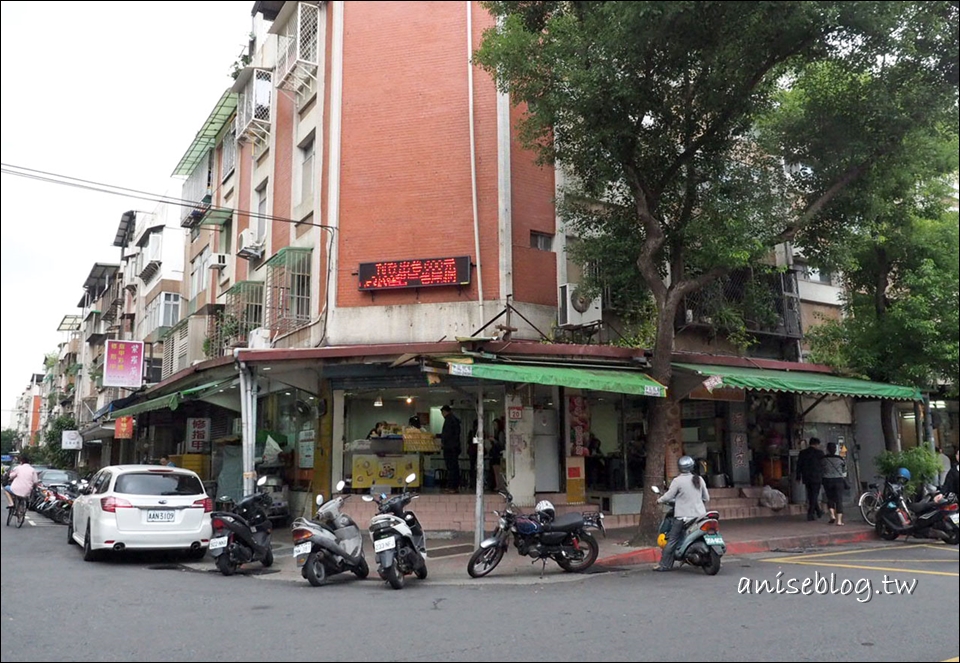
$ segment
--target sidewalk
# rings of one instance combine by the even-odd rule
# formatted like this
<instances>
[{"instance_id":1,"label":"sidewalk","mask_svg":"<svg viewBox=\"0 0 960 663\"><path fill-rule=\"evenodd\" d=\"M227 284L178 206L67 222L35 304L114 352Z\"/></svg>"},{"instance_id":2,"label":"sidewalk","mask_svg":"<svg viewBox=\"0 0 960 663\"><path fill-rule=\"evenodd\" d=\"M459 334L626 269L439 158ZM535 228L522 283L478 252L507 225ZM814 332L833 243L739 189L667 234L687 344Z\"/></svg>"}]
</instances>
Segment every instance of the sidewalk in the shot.
<instances>
[{"instance_id":1,"label":"sidewalk","mask_svg":"<svg viewBox=\"0 0 960 663\"><path fill-rule=\"evenodd\" d=\"M728 556L773 551L789 551L857 543L877 540L875 531L857 518L843 526L829 525L825 519L809 522L804 515L721 521L720 531L726 543ZM469 577L466 567L474 548L473 532L427 532L428 550L428 582L467 583L485 582L496 583L526 583L539 582L541 578L576 580L578 574L566 574L553 562L548 560L546 566L528 557L521 557L511 545L499 566L487 577L476 580ZM635 533L635 528L608 530L606 537L594 530L600 550L594 571L638 565L654 564L660 560L660 549L656 547L631 547L628 542ZM293 547L290 528L274 530L273 539L275 562L271 569L263 569L259 563L247 564L239 573L266 579L305 583L292 555ZM214 560L209 555L202 560L185 564L191 569L215 572ZM378 582L368 535L364 532L364 550L372 571L368 581ZM353 580L352 573L330 576L330 583ZM420 582L411 576L410 584Z\"/></svg>"}]
</instances>

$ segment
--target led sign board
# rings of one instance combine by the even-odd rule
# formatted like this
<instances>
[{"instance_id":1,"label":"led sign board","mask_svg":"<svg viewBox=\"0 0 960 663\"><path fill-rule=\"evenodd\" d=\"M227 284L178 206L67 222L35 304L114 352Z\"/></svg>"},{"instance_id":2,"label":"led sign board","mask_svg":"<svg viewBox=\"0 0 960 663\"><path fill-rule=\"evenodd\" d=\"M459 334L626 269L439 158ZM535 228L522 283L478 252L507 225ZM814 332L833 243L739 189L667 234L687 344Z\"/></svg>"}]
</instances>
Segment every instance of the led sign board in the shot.
<instances>
[{"instance_id":1,"label":"led sign board","mask_svg":"<svg viewBox=\"0 0 960 663\"><path fill-rule=\"evenodd\" d=\"M471 278L471 261L469 256L444 258L418 259L365 263L359 264L359 290L363 291L444 286L468 286Z\"/></svg>"}]
</instances>

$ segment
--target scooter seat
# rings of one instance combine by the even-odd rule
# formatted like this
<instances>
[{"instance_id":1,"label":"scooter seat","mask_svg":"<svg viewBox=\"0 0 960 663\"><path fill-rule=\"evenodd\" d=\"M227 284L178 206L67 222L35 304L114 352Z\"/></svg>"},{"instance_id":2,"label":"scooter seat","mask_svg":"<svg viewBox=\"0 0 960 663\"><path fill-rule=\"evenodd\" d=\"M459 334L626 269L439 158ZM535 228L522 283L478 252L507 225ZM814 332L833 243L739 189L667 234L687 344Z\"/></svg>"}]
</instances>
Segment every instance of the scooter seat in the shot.
<instances>
[{"instance_id":1,"label":"scooter seat","mask_svg":"<svg viewBox=\"0 0 960 663\"><path fill-rule=\"evenodd\" d=\"M544 532L568 532L575 531L584 527L584 520L581 513L566 513L558 516L548 523L543 524L542 528Z\"/></svg>"}]
</instances>

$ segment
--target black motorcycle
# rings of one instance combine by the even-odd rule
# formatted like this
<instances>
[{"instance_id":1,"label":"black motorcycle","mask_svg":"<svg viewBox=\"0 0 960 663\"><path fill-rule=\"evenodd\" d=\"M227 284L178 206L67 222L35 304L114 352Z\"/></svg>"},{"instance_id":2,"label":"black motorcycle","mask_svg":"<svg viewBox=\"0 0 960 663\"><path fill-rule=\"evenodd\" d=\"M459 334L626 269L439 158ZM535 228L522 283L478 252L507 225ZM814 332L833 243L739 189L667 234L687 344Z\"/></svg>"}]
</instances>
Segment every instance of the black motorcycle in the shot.
<instances>
[{"instance_id":1,"label":"black motorcycle","mask_svg":"<svg viewBox=\"0 0 960 663\"><path fill-rule=\"evenodd\" d=\"M233 575L242 564L258 561L265 567L269 567L275 562L271 544L272 525L268 513L273 504L272 493L259 491L244 498L229 511L216 511L211 513L213 531L209 546L210 554L215 557L218 570L225 576ZM258 482L258 488L264 481L264 476Z\"/></svg>"},{"instance_id":2,"label":"black motorcycle","mask_svg":"<svg viewBox=\"0 0 960 663\"><path fill-rule=\"evenodd\" d=\"M519 554L542 561L541 576L547 559L552 559L566 572L584 572L593 565L599 555L599 547L595 538L585 528L598 529L605 533L603 522L603 514L599 512L570 513L557 516L553 505L544 501L540 502L532 515L522 514L513 502L513 497L509 492L499 491L507 505L504 511L493 511L498 517L498 525L492 536L484 540L470 558L467 568L470 577L478 578L489 574L500 562L509 545L511 535Z\"/></svg>"},{"instance_id":3,"label":"black motorcycle","mask_svg":"<svg viewBox=\"0 0 960 663\"><path fill-rule=\"evenodd\" d=\"M927 491L917 502L909 502L904 494L904 487L897 483L888 482L888 492L877 513L876 531L879 537L885 540L895 540L900 536L941 540L950 545L960 545L960 533L957 497L953 495L942 496L936 491Z\"/></svg>"}]
</instances>

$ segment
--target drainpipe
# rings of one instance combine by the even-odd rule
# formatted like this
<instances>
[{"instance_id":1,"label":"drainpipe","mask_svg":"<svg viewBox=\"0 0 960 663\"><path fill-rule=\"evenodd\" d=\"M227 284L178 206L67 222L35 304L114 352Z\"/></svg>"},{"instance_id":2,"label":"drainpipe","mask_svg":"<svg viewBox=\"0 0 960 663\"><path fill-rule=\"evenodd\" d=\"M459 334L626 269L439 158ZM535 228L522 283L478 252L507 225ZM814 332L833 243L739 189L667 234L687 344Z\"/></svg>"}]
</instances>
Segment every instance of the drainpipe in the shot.
<instances>
[{"instance_id":1,"label":"drainpipe","mask_svg":"<svg viewBox=\"0 0 960 663\"><path fill-rule=\"evenodd\" d=\"M476 165L476 147L474 113L474 86L472 57L473 53L472 44L472 2L468 0L465 4L466 8L467 44L468 108L472 201L478 293L478 309L479 319L477 327L481 328L485 324L484 303L480 248L477 180Z\"/></svg>"}]
</instances>

